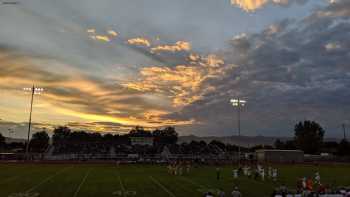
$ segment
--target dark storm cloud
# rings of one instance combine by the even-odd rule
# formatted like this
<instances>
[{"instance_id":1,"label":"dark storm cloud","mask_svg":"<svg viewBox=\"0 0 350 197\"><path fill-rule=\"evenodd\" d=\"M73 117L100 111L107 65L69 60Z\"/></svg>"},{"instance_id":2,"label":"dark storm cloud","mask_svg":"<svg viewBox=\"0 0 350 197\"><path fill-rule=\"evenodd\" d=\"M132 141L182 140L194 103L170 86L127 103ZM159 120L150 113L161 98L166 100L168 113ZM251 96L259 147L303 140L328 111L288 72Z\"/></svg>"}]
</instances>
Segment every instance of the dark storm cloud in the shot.
<instances>
[{"instance_id":1,"label":"dark storm cloud","mask_svg":"<svg viewBox=\"0 0 350 197\"><path fill-rule=\"evenodd\" d=\"M315 12L328 12L326 17L317 17L313 14L307 18L313 17L312 23L306 20L290 22L285 21L270 27L258 34L240 36L231 41L231 48L224 50L225 61L240 65L238 69L233 70L229 76L213 82L217 88L215 92L205 95L203 99L186 107L180 112L172 114L172 118L182 118L193 117L204 124L198 126L204 130L202 135L220 133L231 134L235 125L235 109L230 107L229 98L241 97L248 100L248 104L245 108L242 116L245 134L284 135L292 135L293 126L297 121L305 119L312 119L320 122L327 130L327 135L334 136L339 135L337 127L343 122L349 122L350 112L350 64L350 39L350 22L346 10L350 10L349 1L339 1L326 8L317 10Z\"/></svg>"}]
</instances>

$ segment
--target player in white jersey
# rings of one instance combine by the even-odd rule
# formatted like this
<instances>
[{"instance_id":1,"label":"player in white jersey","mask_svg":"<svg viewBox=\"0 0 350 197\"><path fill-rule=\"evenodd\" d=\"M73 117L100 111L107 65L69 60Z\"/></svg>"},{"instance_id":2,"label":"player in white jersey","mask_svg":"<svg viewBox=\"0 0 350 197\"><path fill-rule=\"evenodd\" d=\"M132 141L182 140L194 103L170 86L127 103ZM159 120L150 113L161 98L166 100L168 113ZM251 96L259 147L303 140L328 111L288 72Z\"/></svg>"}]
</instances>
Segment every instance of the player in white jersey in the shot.
<instances>
[{"instance_id":1,"label":"player in white jersey","mask_svg":"<svg viewBox=\"0 0 350 197\"><path fill-rule=\"evenodd\" d=\"M236 179L238 178L238 171L239 170L235 169L233 171L233 178Z\"/></svg>"},{"instance_id":2,"label":"player in white jersey","mask_svg":"<svg viewBox=\"0 0 350 197\"><path fill-rule=\"evenodd\" d=\"M315 175L315 183L320 185L321 183L320 179L321 181L321 178L319 172L316 172Z\"/></svg>"},{"instance_id":3,"label":"player in white jersey","mask_svg":"<svg viewBox=\"0 0 350 197\"><path fill-rule=\"evenodd\" d=\"M263 181L265 180L265 171L263 167L260 171L260 175Z\"/></svg>"},{"instance_id":4,"label":"player in white jersey","mask_svg":"<svg viewBox=\"0 0 350 197\"><path fill-rule=\"evenodd\" d=\"M302 182L302 186L305 191L307 185L306 184L306 179L307 181L306 177L303 177Z\"/></svg>"},{"instance_id":5,"label":"player in white jersey","mask_svg":"<svg viewBox=\"0 0 350 197\"><path fill-rule=\"evenodd\" d=\"M248 167L246 166L243 167L243 172L244 176L247 176L247 173Z\"/></svg>"},{"instance_id":6,"label":"player in white jersey","mask_svg":"<svg viewBox=\"0 0 350 197\"><path fill-rule=\"evenodd\" d=\"M271 179L272 177L272 167L270 165L268 168L268 178Z\"/></svg>"},{"instance_id":7,"label":"player in white jersey","mask_svg":"<svg viewBox=\"0 0 350 197\"><path fill-rule=\"evenodd\" d=\"M272 174L273 181L275 181L276 183L277 179L278 173L277 169L273 169Z\"/></svg>"}]
</instances>

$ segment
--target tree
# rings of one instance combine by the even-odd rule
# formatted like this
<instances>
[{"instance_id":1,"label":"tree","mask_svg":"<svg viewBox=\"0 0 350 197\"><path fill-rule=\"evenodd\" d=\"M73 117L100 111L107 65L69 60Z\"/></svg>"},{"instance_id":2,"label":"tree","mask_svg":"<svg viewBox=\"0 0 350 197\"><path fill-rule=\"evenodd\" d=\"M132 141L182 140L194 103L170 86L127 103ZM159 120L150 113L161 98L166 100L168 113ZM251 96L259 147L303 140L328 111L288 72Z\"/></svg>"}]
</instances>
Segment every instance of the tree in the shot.
<instances>
[{"instance_id":1,"label":"tree","mask_svg":"<svg viewBox=\"0 0 350 197\"><path fill-rule=\"evenodd\" d=\"M46 131L42 131L40 132L34 133L32 136L32 138L29 145L30 145L30 147L31 151L38 152L44 152L47 148L49 144L49 140L50 138Z\"/></svg>"},{"instance_id":2,"label":"tree","mask_svg":"<svg viewBox=\"0 0 350 197\"><path fill-rule=\"evenodd\" d=\"M160 129L162 130L157 129L152 132L153 138L154 136L154 141L156 146L160 146L172 144L176 144L178 139L178 134L175 129L174 127L167 127L163 129Z\"/></svg>"},{"instance_id":3,"label":"tree","mask_svg":"<svg viewBox=\"0 0 350 197\"><path fill-rule=\"evenodd\" d=\"M152 133L148 131L146 131L143 127L137 126L129 132L129 136L134 137L151 137L152 135Z\"/></svg>"},{"instance_id":4,"label":"tree","mask_svg":"<svg viewBox=\"0 0 350 197\"><path fill-rule=\"evenodd\" d=\"M285 147L283 147L287 150L295 150L297 148L296 145L295 141L293 140L289 140L285 142Z\"/></svg>"},{"instance_id":5,"label":"tree","mask_svg":"<svg viewBox=\"0 0 350 197\"><path fill-rule=\"evenodd\" d=\"M337 151L337 154L341 156L345 156L350 155L350 143L345 139L344 139L339 143Z\"/></svg>"},{"instance_id":6,"label":"tree","mask_svg":"<svg viewBox=\"0 0 350 197\"><path fill-rule=\"evenodd\" d=\"M311 121L305 120L307 121L297 123L295 126L295 137L296 147L304 151L305 153L310 154L315 154L320 153L320 151L322 147L323 139L325 131L324 130L319 124L313 121Z\"/></svg>"},{"instance_id":7,"label":"tree","mask_svg":"<svg viewBox=\"0 0 350 197\"><path fill-rule=\"evenodd\" d=\"M213 140L208 144L215 146L216 146L222 150L223 151L227 150L226 149L226 145L222 142L217 140Z\"/></svg>"},{"instance_id":8,"label":"tree","mask_svg":"<svg viewBox=\"0 0 350 197\"><path fill-rule=\"evenodd\" d=\"M322 146L322 152L334 154L337 154L339 145L339 143L335 141L325 141Z\"/></svg>"},{"instance_id":9,"label":"tree","mask_svg":"<svg viewBox=\"0 0 350 197\"><path fill-rule=\"evenodd\" d=\"M274 143L274 147L277 149L285 149L285 144L279 139L277 139Z\"/></svg>"},{"instance_id":10,"label":"tree","mask_svg":"<svg viewBox=\"0 0 350 197\"><path fill-rule=\"evenodd\" d=\"M63 144L61 143L67 142L68 139L71 133L71 130L67 127L60 126L60 127L55 128L53 132L54 133L52 137L53 144L56 145Z\"/></svg>"},{"instance_id":11,"label":"tree","mask_svg":"<svg viewBox=\"0 0 350 197\"><path fill-rule=\"evenodd\" d=\"M5 138L0 132L0 147L3 147L5 144Z\"/></svg>"}]
</instances>

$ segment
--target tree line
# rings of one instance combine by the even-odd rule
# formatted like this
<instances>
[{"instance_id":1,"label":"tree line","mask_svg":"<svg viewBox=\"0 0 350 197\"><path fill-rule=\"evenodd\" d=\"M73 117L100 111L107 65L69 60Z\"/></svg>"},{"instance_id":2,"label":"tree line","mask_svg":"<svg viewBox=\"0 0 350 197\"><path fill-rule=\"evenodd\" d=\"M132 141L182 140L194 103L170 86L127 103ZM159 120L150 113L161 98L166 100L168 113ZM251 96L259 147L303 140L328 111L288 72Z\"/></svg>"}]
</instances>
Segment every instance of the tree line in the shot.
<instances>
[{"instance_id":1,"label":"tree line","mask_svg":"<svg viewBox=\"0 0 350 197\"><path fill-rule=\"evenodd\" d=\"M350 142L346 139L342 139L339 143L334 141L324 141L325 130L321 126L320 124L314 121L306 120L305 121L299 122L295 125L294 130L294 139L290 140L284 142L279 139L275 141L274 146L277 149L285 149L290 150L299 149L304 151L304 153L309 154L331 153L335 155L342 156L350 156Z\"/></svg>"},{"instance_id":2,"label":"tree line","mask_svg":"<svg viewBox=\"0 0 350 197\"><path fill-rule=\"evenodd\" d=\"M77 147L77 145L96 146L96 149L106 146L110 146L121 147L121 145L130 146L131 144L130 137L153 137L154 143L152 148L149 148L149 152L160 152L164 146L168 146L174 152L188 154L216 152L237 152L238 146L229 144L225 144L220 141L213 140L209 144L203 141L177 144L178 140L178 134L174 127L167 127L162 129L148 130L138 126L132 129L128 133L122 134L110 134L112 133L103 134L95 132L77 131L72 131L69 127L61 126L54 129L51 140L53 145L57 147L61 146L68 147ZM276 140L273 146L260 145L248 148L241 147L242 152L252 152L258 149L285 149L290 150L299 149L303 150L306 154L311 154L330 153L341 156L350 156L350 144L345 138L339 142L324 141L325 131L318 122L306 120L296 124L294 128L294 139L285 141ZM40 131L32 135L29 146L31 152L44 152L49 146L50 137L46 131ZM25 144L21 143L16 143L6 144L4 136L0 134L0 149L6 149L11 150L16 149L20 149L24 150Z\"/></svg>"}]
</instances>

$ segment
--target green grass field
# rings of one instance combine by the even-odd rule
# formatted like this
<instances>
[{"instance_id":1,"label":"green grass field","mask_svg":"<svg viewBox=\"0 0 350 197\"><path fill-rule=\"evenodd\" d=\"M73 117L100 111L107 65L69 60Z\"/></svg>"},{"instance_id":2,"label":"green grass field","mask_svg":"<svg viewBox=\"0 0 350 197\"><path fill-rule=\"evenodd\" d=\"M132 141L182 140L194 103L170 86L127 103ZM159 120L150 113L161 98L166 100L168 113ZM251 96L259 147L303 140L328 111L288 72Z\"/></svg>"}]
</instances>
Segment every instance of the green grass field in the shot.
<instances>
[{"instance_id":1,"label":"green grass field","mask_svg":"<svg viewBox=\"0 0 350 197\"><path fill-rule=\"evenodd\" d=\"M216 178L215 167L208 167L192 168L190 175L177 176L169 175L165 166L139 165L122 165L117 167L116 165L78 164L36 164L0 164L0 197L16 196L20 193L40 194L40 197L111 197L116 196L183 197L189 197L202 196L203 191L214 190L221 188L228 194L232 191L233 185L237 184L242 192L243 196L252 197L269 196L274 188L277 184L270 181L256 181L246 177L242 177L235 181L231 175L232 167L227 166L222 168L222 179L218 181ZM297 178L304 176L312 176L316 171L320 172L322 182L332 184L350 186L350 166L341 165L339 166L311 166L291 165L289 166L278 166L280 182L283 182L292 188L295 188Z\"/></svg>"}]
</instances>

